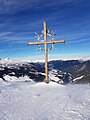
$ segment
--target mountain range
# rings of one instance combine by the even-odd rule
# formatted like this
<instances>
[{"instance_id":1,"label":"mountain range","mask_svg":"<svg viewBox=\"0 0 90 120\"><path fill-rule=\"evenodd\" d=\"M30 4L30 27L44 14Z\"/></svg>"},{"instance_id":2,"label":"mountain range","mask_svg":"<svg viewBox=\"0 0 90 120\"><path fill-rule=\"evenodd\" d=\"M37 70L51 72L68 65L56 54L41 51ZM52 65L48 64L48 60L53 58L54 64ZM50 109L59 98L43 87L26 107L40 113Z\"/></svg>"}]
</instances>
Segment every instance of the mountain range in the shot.
<instances>
[{"instance_id":1,"label":"mountain range","mask_svg":"<svg viewBox=\"0 0 90 120\"><path fill-rule=\"evenodd\" d=\"M69 83L74 84L72 83L77 84L83 84L90 83L90 60L83 61L83 60L53 60L54 61L49 61L49 79L54 82L56 82L60 84L67 84ZM44 63L38 63L28 62L24 62L8 59L2 60L4 59L0 59L0 80L6 81L21 80L22 80L23 77L23 80L28 81L32 80L36 82L40 82L44 81L45 78Z\"/></svg>"}]
</instances>

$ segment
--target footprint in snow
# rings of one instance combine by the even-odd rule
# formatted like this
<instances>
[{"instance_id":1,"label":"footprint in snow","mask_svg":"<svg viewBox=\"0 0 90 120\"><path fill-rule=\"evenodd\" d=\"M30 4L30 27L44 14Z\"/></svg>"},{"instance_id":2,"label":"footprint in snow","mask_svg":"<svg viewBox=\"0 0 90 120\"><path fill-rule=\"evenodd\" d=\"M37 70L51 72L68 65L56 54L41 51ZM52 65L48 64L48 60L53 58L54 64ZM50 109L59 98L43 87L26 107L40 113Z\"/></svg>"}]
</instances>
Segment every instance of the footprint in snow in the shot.
<instances>
[{"instance_id":1,"label":"footprint in snow","mask_svg":"<svg viewBox=\"0 0 90 120\"><path fill-rule=\"evenodd\" d=\"M36 94L32 97L36 97L34 98L39 97L42 95L38 94Z\"/></svg>"}]
</instances>

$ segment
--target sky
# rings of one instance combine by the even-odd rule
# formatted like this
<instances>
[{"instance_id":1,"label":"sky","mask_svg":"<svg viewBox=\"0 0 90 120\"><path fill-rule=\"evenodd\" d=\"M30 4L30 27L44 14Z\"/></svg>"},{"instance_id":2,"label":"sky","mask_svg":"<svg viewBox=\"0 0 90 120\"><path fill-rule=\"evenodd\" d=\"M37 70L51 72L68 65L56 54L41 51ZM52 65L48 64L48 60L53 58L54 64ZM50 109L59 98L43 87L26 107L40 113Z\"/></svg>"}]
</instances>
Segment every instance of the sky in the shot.
<instances>
[{"instance_id":1,"label":"sky","mask_svg":"<svg viewBox=\"0 0 90 120\"><path fill-rule=\"evenodd\" d=\"M7 58L33 59L38 59L38 57L42 56L43 58L44 51L37 51L37 45L27 46L27 42L33 41L34 42L38 40L35 37L35 32L39 34L40 34L43 29L43 21L47 21L47 29L49 29L53 31L55 31L55 35L54 39L57 40L63 39L65 40L65 44L61 43L55 44L54 49L55 50L49 51L49 56L56 58L61 57L57 55L65 56L64 57L69 55L81 56L90 56L90 0L0 0L0 58ZM47 47L51 47L50 45Z\"/></svg>"}]
</instances>

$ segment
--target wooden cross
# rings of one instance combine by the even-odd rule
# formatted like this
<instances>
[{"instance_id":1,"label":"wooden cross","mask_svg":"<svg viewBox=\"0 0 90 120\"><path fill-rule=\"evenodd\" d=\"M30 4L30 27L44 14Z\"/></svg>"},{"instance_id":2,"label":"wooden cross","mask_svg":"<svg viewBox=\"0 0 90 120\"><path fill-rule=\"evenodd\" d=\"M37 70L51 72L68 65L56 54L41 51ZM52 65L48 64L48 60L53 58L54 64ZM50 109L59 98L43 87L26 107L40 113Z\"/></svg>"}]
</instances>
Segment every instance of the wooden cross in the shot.
<instances>
[{"instance_id":1,"label":"wooden cross","mask_svg":"<svg viewBox=\"0 0 90 120\"><path fill-rule=\"evenodd\" d=\"M47 23L45 21L43 22L44 28L43 30L44 40L35 42L28 42L28 45L33 45L37 44L35 45L44 44L44 48L45 60L45 71L46 77L45 82L48 83L49 83L48 70L48 48L47 44L48 44L52 43L50 44L58 43L65 43L65 41L63 40L47 40Z\"/></svg>"}]
</instances>

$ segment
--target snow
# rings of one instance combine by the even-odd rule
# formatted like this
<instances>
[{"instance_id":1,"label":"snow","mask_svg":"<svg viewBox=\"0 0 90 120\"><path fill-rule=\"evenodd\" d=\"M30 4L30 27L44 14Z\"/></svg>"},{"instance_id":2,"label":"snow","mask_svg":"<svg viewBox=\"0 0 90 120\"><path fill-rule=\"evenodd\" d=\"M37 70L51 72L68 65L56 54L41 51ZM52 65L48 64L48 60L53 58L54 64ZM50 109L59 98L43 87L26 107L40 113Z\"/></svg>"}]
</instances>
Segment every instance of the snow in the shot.
<instances>
[{"instance_id":1,"label":"snow","mask_svg":"<svg viewBox=\"0 0 90 120\"><path fill-rule=\"evenodd\" d=\"M28 77L30 76L25 75L27 76L18 77L18 78L15 76L4 75L4 77L3 78L7 81L31 81L33 80Z\"/></svg>"},{"instance_id":2,"label":"snow","mask_svg":"<svg viewBox=\"0 0 90 120\"><path fill-rule=\"evenodd\" d=\"M7 65L10 65L15 64L16 66L21 65L28 62L19 60L11 59L7 58L5 59L0 59L0 65L1 63L3 68L4 67L6 66L11 67L9 66Z\"/></svg>"},{"instance_id":3,"label":"snow","mask_svg":"<svg viewBox=\"0 0 90 120\"><path fill-rule=\"evenodd\" d=\"M49 78L56 81L60 81L60 79L53 74L53 72L56 73L57 71L54 72L53 70L49 72Z\"/></svg>"},{"instance_id":4,"label":"snow","mask_svg":"<svg viewBox=\"0 0 90 120\"><path fill-rule=\"evenodd\" d=\"M77 71L81 71L84 70L87 66L85 65L87 64L83 65L83 68L82 66L80 70Z\"/></svg>"},{"instance_id":5,"label":"snow","mask_svg":"<svg viewBox=\"0 0 90 120\"><path fill-rule=\"evenodd\" d=\"M88 85L62 85L52 82L48 83L50 84L46 84L43 82L39 83L27 82L20 82L22 81L17 82L13 81L15 82L9 82L0 84L0 120L90 120L90 86Z\"/></svg>"},{"instance_id":6,"label":"snow","mask_svg":"<svg viewBox=\"0 0 90 120\"><path fill-rule=\"evenodd\" d=\"M8 65L9 64L13 63L14 64L18 64L16 65L23 63L21 64L29 62L30 63L41 63L42 64L46 61L44 59L40 59L44 56L36 56L35 58L35 55L33 59L33 57L29 58L25 59L27 58L23 59L25 58L18 59L20 58L16 59L7 58L3 59L0 59L0 63ZM67 54L64 56L60 54L56 54L58 55L52 55L51 59L49 56L49 61L53 61L54 59L54 61L59 60L65 61L70 60L78 60L82 62L85 61L90 61L90 56L85 56L77 55L71 54L73 55L67 55ZM60 59L61 58L63 59Z\"/></svg>"},{"instance_id":7,"label":"snow","mask_svg":"<svg viewBox=\"0 0 90 120\"><path fill-rule=\"evenodd\" d=\"M0 85L4 84L4 81L1 77L0 80Z\"/></svg>"},{"instance_id":8,"label":"snow","mask_svg":"<svg viewBox=\"0 0 90 120\"><path fill-rule=\"evenodd\" d=\"M78 77L72 80L75 81L76 81L81 79L85 76L83 75L79 77Z\"/></svg>"}]
</instances>

